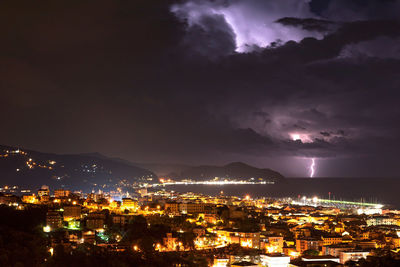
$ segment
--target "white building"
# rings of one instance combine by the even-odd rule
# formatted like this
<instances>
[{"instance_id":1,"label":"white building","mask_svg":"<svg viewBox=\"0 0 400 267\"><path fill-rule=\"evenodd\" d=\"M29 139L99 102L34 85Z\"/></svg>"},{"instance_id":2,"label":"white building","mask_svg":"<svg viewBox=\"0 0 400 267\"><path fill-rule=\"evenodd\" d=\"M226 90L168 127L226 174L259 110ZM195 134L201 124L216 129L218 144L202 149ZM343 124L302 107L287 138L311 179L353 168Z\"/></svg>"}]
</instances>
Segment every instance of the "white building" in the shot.
<instances>
[{"instance_id":1,"label":"white building","mask_svg":"<svg viewBox=\"0 0 400 267\"><path fill-rule=\"evenodd\" d=\"M343 264L350 260L355 261L357 261L361 259L361 258L365 258L364 259L368 256L370 252L362 251L342 251L344 252L340 252L340 263Z\"/></svg>"},{"instance_id":2,"label":"white building","mask_svg":"<svg viewBox=\"0 0 400 267\"><path fill-rule=\"evenodd\" d=\"M213 267L227 267L229 264L229 259L227 258L215 258L214 261Z\"/></svg>"},{"instance_id":3,"label":"white building","mask_svg":"<svg viewBox=\"0 0 400 267\"><path fill-rule=\"evenodd\" d=\"M268 254L266 255L261 255L261 261L263 265L263 266L272 267L286 267L288 266L290 261L290 257L283 254Z\"/></svg>"},{"instance_id":4,"label":"white building","mask_svg":"<svg viewBox=\"0 0 400 267\"><path fill-rule=\"evenodd\" d=\"M375 216L377 217L372 217L367 219L366 222L368 226L385 225L397 225L397 219L386 216Z\"/></svg>"},{"instance_id":5,"label":"white building","mask_svg":"<svg viewBox=\"0 0 400 267\"><path fill-rule=\"evenodd\" d=\"M335 262L340 263L340 258L328 255L324 255L326 256L304 256L302 257L302 261L307 262L322 262L326 261L327 262L331 261Z\"/></svg>"}]
</instances>

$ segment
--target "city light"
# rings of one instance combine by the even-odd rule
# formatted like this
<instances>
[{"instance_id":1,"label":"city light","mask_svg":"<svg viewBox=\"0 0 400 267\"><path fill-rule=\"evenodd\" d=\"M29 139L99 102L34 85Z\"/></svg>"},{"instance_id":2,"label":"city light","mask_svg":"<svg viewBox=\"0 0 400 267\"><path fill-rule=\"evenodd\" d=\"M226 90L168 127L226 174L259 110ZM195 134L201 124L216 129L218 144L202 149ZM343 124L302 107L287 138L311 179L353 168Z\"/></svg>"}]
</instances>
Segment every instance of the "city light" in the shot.
<instances>
[{"instance_id":1,"label":"city light","mask_svg":"<svg viewBox=\"0 0 400 267\"><path fill-rule=\"evenodd\" d=\"M291 251L289 254L290 257L292 258L296 258L300 256L300 253L295 251Z\"/></svg>"},{"instance_id":2,"label":"city light","mask_svg":"<svg viewBox=\"0 0 400 267\"><path fill-rule=\"evenodd\" d=\"M27 1L0 1L1 23L0 104L1 114L0 177L0 266L30 266L247 267L379 267L400 265L400 0L211 0L73 1L69 0Z\"/></svg>"},{"instance_id":3,"label":"city light","mask_svg":"<svg viewBox=\"0 0 400 267\"><path fill-rule=\"evenodd\" d=\"M208 181L179 181L163 182L160 184L153 184L152 187L162 186L171 185L248 185L267 184L275 184L275 182L271 180L272 181L261 181L257 182L251 181L241 181L233 180L217 181L212 180Z\"/></svg>"},{"instance_id":4,"label":"city light","mask_svg":"<svg viewBox=\"0 0 400 267\"><path fill-rule=\"evenodd\" d=\"M181 193L164 189L157 191L146 190L146 197L132 194L128 197L122 196L122 202L111 201L111 196L103 192L88 194L78 200L70 194L67 198L52 198L47 202L38 202L39 205L47 206L48 210L46 217L47 225L42 228L45 233L64 231L69 234L63 235L73 244L90 244L112 250L120 250L119 245L123 240L122 235L112 231L121 231L133 216L142 216L147 223L147 231L152 231L152 224L161 224L177 217L182 219L174 223L174 230L164 235L161 240L151 240L153 249L159 253L172 252L187 252L193 249L206 253L210 250L224 249L235 243L241 249L262 251L266 254L261 261L270 264L274 262L285 262L302 256L305 250L298 242L309 242L298 233L310 225L322 235L317 237L311 233L307 233L320 245L314 249L320 252L321 246L328 246L332 244L340 244L347 247L351 243L354 229L349 229L341 219L344 214L362 217L367 227L383 225L388 226L395 226L400 224L400 219L395 216L384 215L382 211L383 205L374 203L324 199L317 196L298 195L297 199L287 198L280 199L260 197L252 197L247 193L243 197L218 194L214 196L191 192ZM221 216L212 211L224 204L229 207L229 215L243 221L250 219L256 222L259 226L258 230L246 230L234 227L229 217ZM286 240L280 231L274 231L274 224L287 224L289 232L296 238ZM193 247L187 246L181 239L188 234L193 236ZM260 219L266 216L270 218L271 227L266 226ZM142 253L138 244L132 244L131 249L138 253ZM17 208L23 205L11 201L8 206ZM40 188L40 194L48 192L48 187ZM366 228L360 228L358 235L362 236ZM109 222L103 212L106 208ZM23 198L28 201L32 196ZM284 243L288 250L284 252ZM61 190L56 192L61 195Z\"/></svg>"}]
</instances>

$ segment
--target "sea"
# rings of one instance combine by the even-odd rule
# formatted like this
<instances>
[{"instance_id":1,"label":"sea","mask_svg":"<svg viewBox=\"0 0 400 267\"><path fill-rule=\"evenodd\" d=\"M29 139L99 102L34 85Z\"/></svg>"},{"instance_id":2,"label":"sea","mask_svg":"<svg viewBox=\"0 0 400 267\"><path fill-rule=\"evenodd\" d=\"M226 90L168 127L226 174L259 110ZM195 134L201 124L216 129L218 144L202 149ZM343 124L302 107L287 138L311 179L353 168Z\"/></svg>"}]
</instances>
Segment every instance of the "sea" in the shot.
<instances>
[{"instance_id":1,"label":"sea","mask_svg":"<svg viewBox=\"0 0 400 267\"><path fill-rule=\"evenodd\" d=\"M201 193L209 195L220 195L222 190L223 195L243 197L248 195L254 198L258 197L281 198L290 197L296 199L304 196L309 197L317 197L325 199L339 200L385 204L387 208L400 209L400 177L398 178L286 178L285 181L274 184L236 185L170 185L165 187L165 189L180 192L190 192Z\"/></svg>"}]
</instances>

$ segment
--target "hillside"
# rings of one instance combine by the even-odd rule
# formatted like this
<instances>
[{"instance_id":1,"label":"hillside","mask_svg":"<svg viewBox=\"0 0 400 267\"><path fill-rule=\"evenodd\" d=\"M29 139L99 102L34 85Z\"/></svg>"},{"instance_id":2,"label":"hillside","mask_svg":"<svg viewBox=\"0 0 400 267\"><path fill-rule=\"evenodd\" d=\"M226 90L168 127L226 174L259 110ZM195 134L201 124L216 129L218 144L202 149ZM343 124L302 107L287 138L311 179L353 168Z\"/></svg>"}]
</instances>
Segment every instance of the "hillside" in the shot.
<instances>
[{"instance_id":1,"label":"hillside","mask_svg":"<svg viewBox=\"0 0 400 267\"><path fill-rule=\"evenodd\" d=\"M190 166L178 164L137 164L118 158L110 158L98 153L75 154L67 155L45 153L8 146L0 146L0 187L6 185L16 185L22 188L33 188L47 185L53 188L64 188L87 191L101 189L105 191L114 190L119 187L129 186L136 182L148 182L157 181L157 174L171 172L163 176L178 180L186 179L199 180L210 180L216 177L223 179L235 179L261 181L280 181L284 177L279 173L269 169L261 169L239 162L232 163L224 166Z\"/></svg>"},{"instance_id":2,"label":"hillside","mask_svg":"<svg viewBox=\"0 0 400 267\"><path fill-rule=\"evenodd\" d=\"M0 146L0 185L17 185L23 187L38 187L42 185L48 185L54 188L65 187L71 189L77 189L87 191L94 189L102 189L107 190L131 184L137 181L150 179L157 176L154 173L146 169L135 166L109 158L98 153L79 154L71 155L64 155L45 153L6 146Z\"/></svg>"}]
</instances>

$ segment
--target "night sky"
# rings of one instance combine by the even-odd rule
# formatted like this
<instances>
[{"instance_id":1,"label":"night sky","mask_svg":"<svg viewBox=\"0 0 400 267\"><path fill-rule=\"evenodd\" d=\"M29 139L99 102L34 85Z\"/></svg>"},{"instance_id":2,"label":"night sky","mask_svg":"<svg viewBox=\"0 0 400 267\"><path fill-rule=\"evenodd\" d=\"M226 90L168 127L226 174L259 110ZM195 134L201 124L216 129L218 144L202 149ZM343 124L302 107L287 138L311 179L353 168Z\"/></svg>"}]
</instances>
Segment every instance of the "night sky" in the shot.
<instances>
[{"instance_id":1,"label":"night sky","mask_svg":"<svg viewBox=\"0 0 400 267\"><path fill-rule=\"evenodd\" d=\"M399 152L400 144L400 1L354 0L193 0L179 1L153 0L73 1L69 0L23 1L6 0L0 2L0 120L1 124L0 143L47 152L64 153L99 152L108 156L124 158L133 162L152 162L198 164L224 164L233 161L242 161L258 167L270 167L288 176L309 176L311 159L316 161L315 177L362 176L400 176Z\"/></svg>"}]
</instances>

